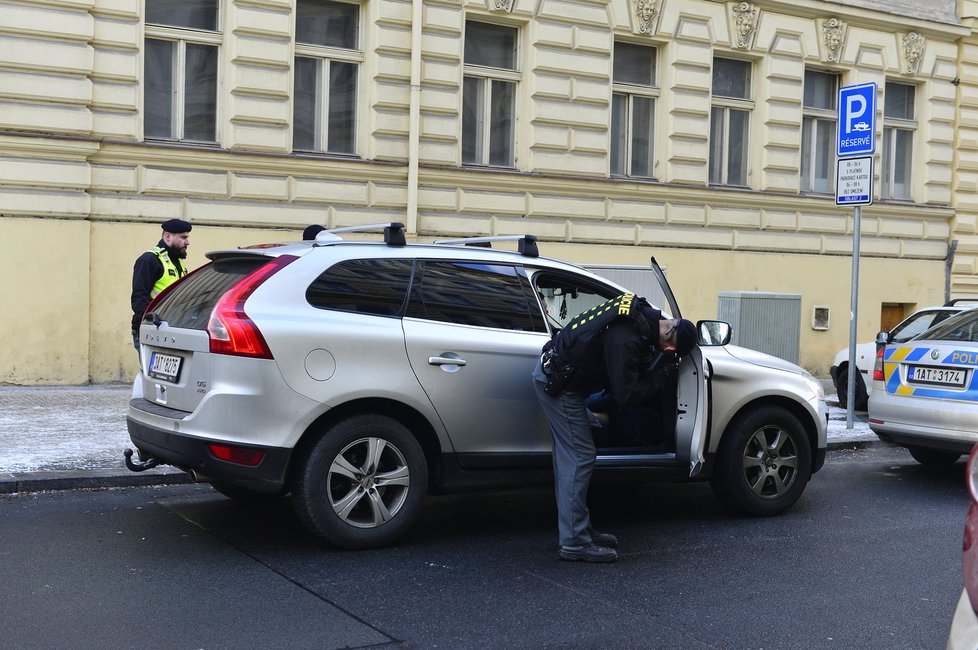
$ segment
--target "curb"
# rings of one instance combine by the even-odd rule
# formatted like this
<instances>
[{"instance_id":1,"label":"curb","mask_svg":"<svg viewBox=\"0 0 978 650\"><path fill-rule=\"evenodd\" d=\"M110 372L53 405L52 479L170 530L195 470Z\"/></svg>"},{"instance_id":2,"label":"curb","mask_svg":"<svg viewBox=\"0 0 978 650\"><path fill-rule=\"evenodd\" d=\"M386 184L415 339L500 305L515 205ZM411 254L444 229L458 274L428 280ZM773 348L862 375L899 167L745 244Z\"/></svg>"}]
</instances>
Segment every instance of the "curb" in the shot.
<instances>
[{"instance_id":1,"label":"curb","mask_svg":"<svg viewBox=\"0 0 978 650\"><path fill-rule=\"evenodd\" d=\"M188 474L175 468L155 468L138 474L127 470L121 472L115 469L38 471L34 472L0 473L0 494L80 489L188 484L193 482Z\"/></svg>"},{"instance_id":2,"label":"curb","mask_svg":"<svg viewBox=\"0 0 978 650\"><path fill-rule=\"evenodd\" d=\"M61 470L7 473L0 473L0 495L64 490L178 485L194 483L189 474L176 468L167 467L153 469L138 473L127 470L109 469L79 470ZM884 441L868 439L828 442L827 452L898 446Z\"/></svg>"}]
</instances>

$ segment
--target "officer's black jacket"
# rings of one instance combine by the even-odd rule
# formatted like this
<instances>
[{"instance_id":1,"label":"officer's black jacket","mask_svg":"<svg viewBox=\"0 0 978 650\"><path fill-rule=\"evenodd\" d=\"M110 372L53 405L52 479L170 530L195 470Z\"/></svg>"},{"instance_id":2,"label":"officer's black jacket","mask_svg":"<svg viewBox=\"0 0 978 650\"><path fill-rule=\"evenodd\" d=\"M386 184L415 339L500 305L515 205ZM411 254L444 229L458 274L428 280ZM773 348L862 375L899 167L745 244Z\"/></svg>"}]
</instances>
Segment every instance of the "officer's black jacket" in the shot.
<instances>
[{"instance_id":1,"label":"officer's black jacket","mask_svg":"<svg viewBox=\"0 0 978 650\"><path fill-rule=\"evenodd\" d=\"M650 349L652 357L663 354L658 348L659 340L658 323L662 316L660 310L646 306L644 312L651 328L650 339L642 336L638 326L632 318L618 318L592 340L590 344L582 353L574 354L573 364L578 368L566 389L573 392L589 394L604 389L609 389L617 402L622 405L634 406L647 401L660 387L662 379L645 370L650 366Z\"/></svg>"}]
</instances>

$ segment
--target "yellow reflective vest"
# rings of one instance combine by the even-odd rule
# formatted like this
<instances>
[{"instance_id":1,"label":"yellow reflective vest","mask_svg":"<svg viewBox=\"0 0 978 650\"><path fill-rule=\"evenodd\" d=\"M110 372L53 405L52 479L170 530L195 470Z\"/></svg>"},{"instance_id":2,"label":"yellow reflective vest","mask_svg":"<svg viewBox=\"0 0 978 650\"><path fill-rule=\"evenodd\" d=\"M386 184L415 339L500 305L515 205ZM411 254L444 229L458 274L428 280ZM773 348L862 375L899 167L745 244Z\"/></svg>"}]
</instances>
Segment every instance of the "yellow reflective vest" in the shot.
<instances>
[{"instance_id":1,"label":"yellow reflective vest","mask_svg":"<svg viewBox=\"0 0 978 650\"><path fill-rule=\"evenodd\" d=\"M164 269L163 273L153 286L150 295L153 299L168 286L180 278L186 275L187 271L182 262L178 259L175 264L170 258L166 249L162 247L157 246L148 251L156 255L162 264Z\"/></svg>"}]
</instances>

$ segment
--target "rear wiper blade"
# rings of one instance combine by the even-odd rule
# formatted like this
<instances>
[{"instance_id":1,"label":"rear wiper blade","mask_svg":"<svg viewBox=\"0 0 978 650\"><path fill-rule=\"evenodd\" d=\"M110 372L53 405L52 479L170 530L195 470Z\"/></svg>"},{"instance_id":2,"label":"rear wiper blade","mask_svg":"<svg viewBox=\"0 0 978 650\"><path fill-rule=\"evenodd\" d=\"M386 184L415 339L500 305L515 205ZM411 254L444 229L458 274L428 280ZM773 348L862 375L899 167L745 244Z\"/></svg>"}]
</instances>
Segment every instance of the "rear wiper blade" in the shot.
<instances>
[{"instance_id":1,"label":"rear wiper blade","mask_svg":"<svg viewBox=\"0 0 978 650\"><path fill-rule=\"evenodd\" d=\"M144 314L143 319L144 322L148 321L158 328L159 328L163 321L155 311L153 312L148 312Z\"/></svg>"}]
</instances>

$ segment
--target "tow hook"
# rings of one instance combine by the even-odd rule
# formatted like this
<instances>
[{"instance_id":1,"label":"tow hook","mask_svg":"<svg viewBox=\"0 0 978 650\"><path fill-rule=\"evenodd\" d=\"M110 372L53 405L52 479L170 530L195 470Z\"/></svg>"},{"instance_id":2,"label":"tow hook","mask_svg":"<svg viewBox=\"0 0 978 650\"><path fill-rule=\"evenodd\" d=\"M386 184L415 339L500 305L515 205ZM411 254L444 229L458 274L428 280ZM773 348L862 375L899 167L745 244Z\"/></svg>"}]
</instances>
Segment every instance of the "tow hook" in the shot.
<instances>
[{"instance_id":1,"label":"tow hook","mask_svg":"<svg viewBox=\"0 0 978 650\"><path fill-rule=\"evenodd\" d=\"M151 469L161 464L161 462L157 457L152 457L146 460L133 460L133 450L129 448L124 450L125 463L128 469L134 472L140 472Z\"/></svg>"}]
</instances>

